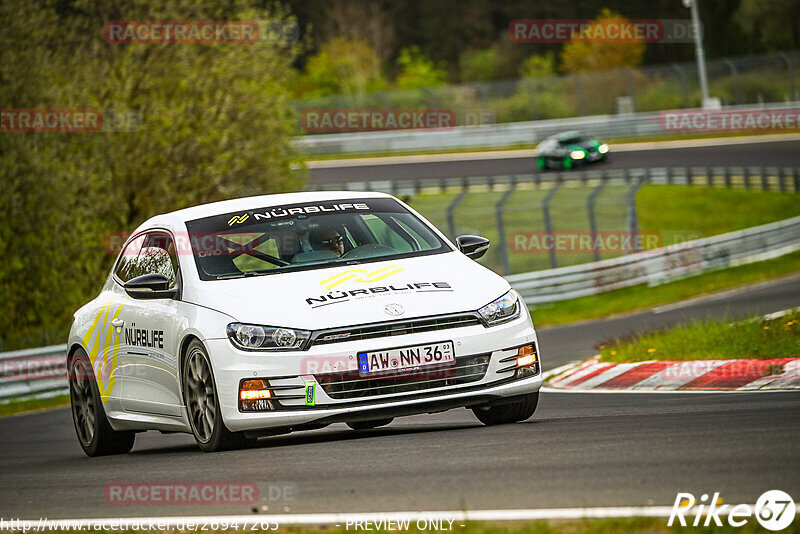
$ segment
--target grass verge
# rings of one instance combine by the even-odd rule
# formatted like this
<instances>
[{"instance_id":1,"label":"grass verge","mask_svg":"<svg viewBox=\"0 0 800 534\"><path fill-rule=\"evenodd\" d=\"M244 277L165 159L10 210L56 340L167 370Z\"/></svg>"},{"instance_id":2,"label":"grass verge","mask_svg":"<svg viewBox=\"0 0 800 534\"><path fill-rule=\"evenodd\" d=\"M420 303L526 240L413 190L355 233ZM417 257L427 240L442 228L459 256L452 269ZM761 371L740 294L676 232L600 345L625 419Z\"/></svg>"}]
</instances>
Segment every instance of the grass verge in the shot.
<instances>
[{"instance_id":1,"label":"grass verge","mask_svg":"<svg viewBox=\"0 0 800 534\"><path fill-rule=\"evenodd\" d=\"M757 316L747 320L734 322L728 319L709 321L693 321L668 330L642 333L627 339L619 339L601 349L601 361L617 363L656 360L670 360L749 359L773 359L793 357L800 357L800 310L777 318L767 319Z\"/></svg>"},{"instance_id":2,"label":"grass verge","mask_svg":"<svg viewBox=\"0 0 800 534\"><path fill-rule=\"evenodd\" d=\"M657 241L656 246L665 246L743 229L800 215L800 203L795 193L678 185L646 185L639 192L636 203L640 230ZM509 252L509 266L513 274L551 268L548 250L524 236L540 235L545 226L541 204L550 190L543 188L518 188L507 200L504 211L504 231ZM497 272L505 272L495 206L503 196L503 192L475 190L462 197L454 212L452 232L457 235L475 234L487 237L494 244L480 263ZM590 228L586 208L587 199L592 190L588 187L562 187L552 200L549 213L554 229L559 232L588 233ZM627 186L609 185L597 196L596 222L599 231L619 232L627 229ZM448 207L458 198L458 190L442 193L414 195L410 200L410 205L447 234L451 233L447 214ZM580 264L594 261L592 250L566 246L557 251L557 267ZM614 258L622 254L622 250L605 250L600 259Z\"/></svg>"},{"instance_id":3,"label":"grass verge","mask_svg":"<svg viewBox=\"0 0 800 534\"><path fill-rule=\"evenodd\" d=\"M68 395L58 395L51 397L34 399L14 398L4 401L0 405L0 417L27 412L61 407L69 405L70 400Z\"/></svg>"},{"instance_id":4,"label":"grass verge","mask_svg":"<svg viewBox=\"0 0 800 534\"><path fill-rule=\"evenodd\" d=\"M778 258L704 274L653 287L642 285L612 291L598 295L580 298L536 307L533 313L534 322L538 326L566 324L582 320L597 319L613 315L676 302L709 293L778 277L800 271L800 250Z\"/></svg>"}]
</instances>

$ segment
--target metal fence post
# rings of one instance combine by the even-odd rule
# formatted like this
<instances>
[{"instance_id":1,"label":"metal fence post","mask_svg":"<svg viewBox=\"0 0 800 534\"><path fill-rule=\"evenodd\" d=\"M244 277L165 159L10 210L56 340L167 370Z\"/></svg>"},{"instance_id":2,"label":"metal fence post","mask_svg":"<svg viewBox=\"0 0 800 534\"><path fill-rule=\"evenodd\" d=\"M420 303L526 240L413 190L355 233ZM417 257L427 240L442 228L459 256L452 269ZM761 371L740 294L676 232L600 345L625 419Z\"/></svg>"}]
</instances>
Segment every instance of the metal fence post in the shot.
<instances>
[{"instance_id":1,"label":"metal fence post","mask_svg":"<svg viewBox=\"0 0 800 534\"><path fill-rule=\"evenodd\" d=\"M632 237L632 241L634 244L634 251L637 252L641 251L641 242L637 239L638 233L638 217L635 202L635 198L642 186L646 183L647 179L646 177L639 179L638 183L632 186L627 195L627 202L628 206L627 215L627 221L628 231Z\"/></svg>"},{"instance_id":2,"label":"metal fence post","mask_svg":"<svg viewBox=\"0 0 800 534\"><path fill-rule=\"evenodd\" d=\"M449 233L454 242L456 237L457 237L455 227L454 214L455 210L460 203L468 192L468 190L465 183L461 191L447 208L446 211Z\"/></svg>"},{"instance_id":3,"label":"metal fence post","mask_svg":"<svg viewBox=\"0 0 800 534\"><path fill-rule=\"evenodd\" d=\"M789 87L790 95L793 101L798 101L798 95L795 86L793 68L792 62L790 57L784 52L778 52L778 56L786 63L788 80L789 80Z\"/></svg>"},{"instance_id":4,"label":"metal fence post","mask_svg":"<svg viewBox=\"0 0 800 534\"><path fill-rule=\"evenodd\" d=\"M579 105L579 110L582 117L588 115L582 81L579 74L574 74L573 77L575 81L576 88L576 92L578 97Z\"/></svg>"},{"instance_id":5,"label":"metal fence post","mask_svg":"<svg viewBox=\"0 0 800 534\"><path fill-rule=\"evenodd\" d=\"M592 242L593 255L595 261L600 261L600 253L597 244L597 233L598 233L596 221L595 206L596 199L599 194L606 184L604 179L588 196L586 205Z\"/></svg>"},{"instance_id":6,"label":"metal fence post","mask_svg":"<svg viewBox=\"0 0 800 534\"><path fill-rule=\"evenodd\" d=\"M538 117L536 102L535 91L535 85L533 81L534 80L526 79L523 82L527 90L530 108L530 114L531 120L536 120Z\"/></svg>"},{"instance_id":7,"label":"metal fence post","mask_svg":"<svg viewBox=\"0 0 800 534\"><path fill-rule=\"evenodd\" d=\"M637 108L636 105L636 87L634 78L632 75L631 70L627 68L620 69L624 77L628 86L629 91L633 106L633 112L635 112Z\"/></svg>"},{"instance_id":8,"label":"metal fence post","mask_svg":"<svg viewBox=\"0 0 800 534\"><path fill-rule=\"evenodd\" d=\"M739 81L738 70L735 64L731 60L727 58L723 58L722 60L729 69L731 71L731 75L734 89L734 97L737 104L743 104L743 97L740 86Z\"/></svg>"},{"instance_id":9,"label":"metal fence post","mask_svg":"<svg viewBox=\"0 0 800 534\"><path fill-rule=\"evenodd\" d=\"M542 209L545 228L547 236L550 240L550 245L549 256L551 268L557 268L557 262L555 246L555 238L550 215L550 204L553 198L563 184L562 177L559 175L555 184L542 201Z\"/></svg>"},{"instance_id":10,"label":"metal fence post","mask_svg":"<svg viewBox=\"0 0 800 534\"><path fill-rule=\"evenodd\" d=\"M675 64L671 64L671 68L679 74L682 91L684 106L686 108L690 107L690 101L687 77L685 72L679 65Z\"/></svg>"},{"instance_id":11,"label":"metal fence post","mask_svg":"<svg viewBox=\"0 0 800 534\"><path fill-rule=\"evenodd\" d=\"M506 234L503 211L506 203L514 192L516 187L517 176L513 175L509 187L495 206L496 220L499 237L498 239L504 275L511 275L511 270L509 252L509 245Z\"/></svg>"}]
</instances>

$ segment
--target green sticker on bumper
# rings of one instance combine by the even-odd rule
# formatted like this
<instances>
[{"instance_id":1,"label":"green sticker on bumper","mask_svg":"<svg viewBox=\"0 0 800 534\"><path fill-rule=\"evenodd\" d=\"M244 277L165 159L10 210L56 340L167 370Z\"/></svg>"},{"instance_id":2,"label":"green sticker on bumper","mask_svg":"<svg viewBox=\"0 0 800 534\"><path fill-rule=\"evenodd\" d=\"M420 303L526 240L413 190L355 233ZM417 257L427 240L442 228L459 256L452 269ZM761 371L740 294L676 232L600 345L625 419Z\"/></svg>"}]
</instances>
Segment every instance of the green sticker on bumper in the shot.
<instances>
[{"instance_id":1,"label":"green sticker on bumper","mask_svg":"<svg viewBox=\"0 0 800 534\"><path fill-rule=\"evenodd\" d=\"M311 382L305 383L305 406L315 406L315 383Z\"/></svg>"}]
</instances>

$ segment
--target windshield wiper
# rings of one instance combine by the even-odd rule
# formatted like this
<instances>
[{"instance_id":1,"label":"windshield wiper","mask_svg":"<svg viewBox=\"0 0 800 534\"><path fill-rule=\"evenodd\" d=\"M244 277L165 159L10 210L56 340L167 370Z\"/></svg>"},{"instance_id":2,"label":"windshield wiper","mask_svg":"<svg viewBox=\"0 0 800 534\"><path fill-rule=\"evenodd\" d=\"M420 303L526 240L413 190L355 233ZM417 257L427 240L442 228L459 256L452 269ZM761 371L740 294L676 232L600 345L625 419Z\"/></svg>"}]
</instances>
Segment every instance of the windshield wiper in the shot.
<instances>
[{"instance_id":1,"label":"windshield wiper","mask_svg":"<svg viewBox=\"0 0 800 534\"><path fill-rule=\"evenodd\" d=\"M232 274L220 275L215 278L217 279L229 279L249 277L256 276L262 274L267 274L261 271L249 271L245 272Z\"/></svg>"}]
</instances>

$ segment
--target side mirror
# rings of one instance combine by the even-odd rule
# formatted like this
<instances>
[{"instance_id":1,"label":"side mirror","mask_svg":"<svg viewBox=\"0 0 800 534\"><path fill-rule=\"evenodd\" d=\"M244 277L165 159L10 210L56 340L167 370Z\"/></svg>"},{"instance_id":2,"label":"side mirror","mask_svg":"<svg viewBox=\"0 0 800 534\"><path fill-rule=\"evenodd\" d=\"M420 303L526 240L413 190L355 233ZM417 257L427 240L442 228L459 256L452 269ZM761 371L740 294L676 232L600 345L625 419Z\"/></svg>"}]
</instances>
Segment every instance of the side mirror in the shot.
<instances>
[{"instance_id":1,"label":"side mirror","mask_svg":"<svg viewBox=\"0 0 800 534\"><path fill-rule=\"evenodd\" d=\"M490 247L490 241L484 237L471 235L464 235L456 238L456 243L460 251L470 258L476 260L482 257Z\"/></svg>"},{"instance_id":2,"label":"side mirror","mask_svg":"<svg viewBox=\"0 0 800 534\"><path fill-rule=\"evenodd\" d=\"M134 278L125 283L123 287L128 295L134 298L143 299L153 299L168 298L172 299L176 298L179 291L175 288L169 289L170 281L166 276L160 273L148 273Z\"/></svg>"}]
</instances>

